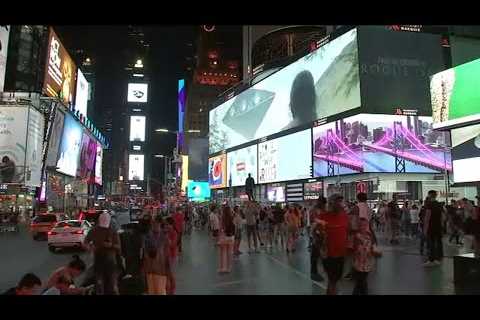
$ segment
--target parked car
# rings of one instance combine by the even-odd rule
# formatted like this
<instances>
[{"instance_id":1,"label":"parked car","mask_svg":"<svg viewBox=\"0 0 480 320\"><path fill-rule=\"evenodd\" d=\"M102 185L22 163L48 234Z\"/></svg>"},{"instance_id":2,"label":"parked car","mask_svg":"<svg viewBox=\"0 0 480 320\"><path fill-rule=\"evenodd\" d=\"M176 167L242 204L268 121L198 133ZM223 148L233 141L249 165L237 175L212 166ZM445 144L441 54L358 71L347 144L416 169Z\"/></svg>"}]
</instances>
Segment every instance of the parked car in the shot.
<instances>
[{"instance_id":1,"label":"parked car","mask_svg":"<svg viewBox=\"0 0 480 320\"><path fill-rule=\"evenodd\" d=\"M45 237L50 230L54 227L56 223L60 220L56 214L48 213L44 214L38 215L32 219L30 226L30 229L33 239L36 240L40 238L41 236Z\"/></svg>"},{"instance_id":2,"label":"parked car","mask_svg":"<svg viewBox=\"0 0 480 320\"><path fill-rule=\"evenodd\" d=\"M73 247L83 249L83 243L86 236L92 227L92 226L88 221L84 220L65 220L57 223L48 233L48 246L50 251L54 252L58 248L62 248Z\"/></svg>"}]
</instances>

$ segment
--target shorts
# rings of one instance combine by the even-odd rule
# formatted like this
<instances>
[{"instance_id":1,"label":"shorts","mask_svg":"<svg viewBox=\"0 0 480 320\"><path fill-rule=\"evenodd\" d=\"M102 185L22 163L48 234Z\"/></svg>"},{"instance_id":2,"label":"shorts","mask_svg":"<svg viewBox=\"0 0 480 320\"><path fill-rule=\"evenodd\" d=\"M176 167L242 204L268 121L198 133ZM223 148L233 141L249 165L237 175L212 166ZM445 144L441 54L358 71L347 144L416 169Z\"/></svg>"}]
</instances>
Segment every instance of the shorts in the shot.
<instances>
[{"instance_id":1,"label":"shorts","mask_svg":"<svg viewBox=\"0 0 480 320\"><path fill-rule=\"evenodd\" d=\"M245 226L247 227L247 237L249 237L254 234L256 233L257 229L256 225L249 225Z\"/></svg>"},{"instance_id":2,"label":"shorts","mask_svg":"<svg viewBox=\"0 0 480 320\"><path fill-rule=\"evenodd\" d=\"M345 259L344 257L328 257L322 260L322 261L324 269L328 276L329 281L331 281L336 282L340 280L343 274L343 271Z\"/></svg>"}]
</instances>

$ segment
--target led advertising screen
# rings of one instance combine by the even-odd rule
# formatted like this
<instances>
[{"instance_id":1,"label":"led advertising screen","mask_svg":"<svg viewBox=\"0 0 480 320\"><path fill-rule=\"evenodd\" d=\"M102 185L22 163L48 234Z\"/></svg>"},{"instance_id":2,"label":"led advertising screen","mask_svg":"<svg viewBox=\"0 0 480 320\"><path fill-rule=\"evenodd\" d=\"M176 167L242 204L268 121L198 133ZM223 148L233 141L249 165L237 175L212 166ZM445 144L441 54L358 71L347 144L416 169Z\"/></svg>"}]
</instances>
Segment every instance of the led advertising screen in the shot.
<instances>
[{"instance_id":1,"label":"led advertising screen","mask_svg":"<svg viewBox=\"0 0 480 320\"><path fill-rule=\"evenodd\" d=\"M178 82L178 127L177 142L177 146L179 150L183 150L184 140L184 119L185 115L186 95L185 80L181 78ZM197 179L200 180L204 180L202 179Z\"/></svg>"},{"instance_id":2,"label":"led advertising screen","mask_svg":"<svg viewBox=\"0 0 480 320\"><path fill-rule=\"evenodd\" d=\"M95 168L95 162L97 151L97 142L86 133L83 134L80 156L79 169L78 167L79 172L78 172L77 176L83 178L90 178L94 172Z\"/></svg>"},{"instance_id":3,"label":"led advertising screen","mask_svg":"<svg viewBox=\"0 0 480 320\"><path fill-rule=\"evenodd\" d=\"M311 155L312 151L311 134L311 128L303 131L299 132L261 143L258 146L258 183L263 183L310 178Z\"/></svg>"},{"instance_id":4,"label":"led advertising screen","mask_svg":"<svg viewBox=\"0 0 480 320\"><path fill-rule=\"evenodd\" d=\"M205 165L208 161L208 138L190 138L189 141L188 148L189 160L188 175L190 180L199 181L208 181L208 169Z\"/></svg>"},{"instance_id":5,"label":"led advertising screen","mask_svg":"<svg viewBox=\"0 0 480 320\"><path fill-rule=\"evenodd\" d=\"M51 132L48 144L48 149L47 153L46 166L52 167L56 166L59 154L59 149L61 141L63 131L65 115L61 110L57 108L54 121L52 123Z\"/></svg>"},{"instance_id":6,"label":"led advertising screen","mask_svg":"<svg viewBox=\"0 0 480 320\"><path fill-rule=\"evenodd\" d=\"M323 182L321 181L318 181L314 182L308 182L304 183L304 200L315 200L319 198L319 196L323 195Z\"/></svg>"},{"instance_id":7,"label":"led advertising screen","mask_svg":"<svg viewBox=\"0 0 480 320\"><path fill-rule=\"evenodd\" d=\"M25 185L32 187L41 187L42 165L43 138L44 136L44 116L38 111L32 108L30 108L28 116L27 145L25 152L26 161L25 162L26 166L25 177Z\"/></svg>"},{"instance_id":8,"label":"led advertising screen","mask_svg":"<svg viewBox=\"0 0 480 320\"><path fill-rule=\"evenodd\" d=\"M144 116L131 116L130 119L130 141L137 141L144 142L145 140L145 133L146 117Z\"/></svg>"},{"instance_id":9,"label":"led advertising screen","mask_svg":"<svg viewBox=\"0 0 480 320\"><path fill-rule=\"evenodd\" d=\"M77 82L75 98L75 109L79 111L79 113L85 116L87 116L87 112L89 96L89 84L85 77L79 68L77 71Z\"/></svg>"},{"instance_id":10,"label":"led advertising screen","mask_svg":"<svg viewBox=\"0 0 480 320\"><path fill-rule=\"evenodd\" d=\"M189 163L189 157L185 155L181 155L182 166L181 169L181 188L182 192L185 192L185 190L187 187L189 179L188 173Z\"/></svg>"},{"instance_id":11,"label":"led advertising screen","mask_svg":"<svg viewBox=\"0 0 480 320\"><path fill-rule=\"evenodd\" d=\"M102 165L103 161L103 148L101 144L97 142L96 146L96 150L95 169L95 183L99 185L103 185Z\"/></svg>"},{"instance_id":12,"label":"led advertising screen","mask_svg":"<svg viewBox=\"0 0 480 320\"><path fill-rule=\"evenodd\" d=\"M208 159L208 168L209 184L211 189L225 188L227 183L227 171L226 154L222 154Z\"/></svg>"},{"instance_id":13,"label":"led advertising screen","mask_svg":"<svg viewBox=\"0 0 480 320\"><path fill-rule=\"evenodd\" d=\"M202 182L190 181L188 182L187 191L187 196L190 201L203 201L209 199L211 195L211 191L208 182Z\"/></svg>"},{"instance_id":14,"label":"led advertising screen","mask_svg":"<svg viewBox=\"0 0 480 320\"><path fill-rule=\"evenodd\" d=\"M28 107L15 107L11 106L0 108L0 160L8 156L8 161L5 163L0 163L0 173L1 183L21 183L24 181L25 165L25 159L26 139L27 129Z\"/></svg>"},{"instance_id":15,"label":"led advertising screen","mask_svg":"<svg viewBox=\"0 0 480 320\"><path fill-rule=\"evenodd\" d=\"M480 124L451 130L452 149L453 169L453 179L455 183L472 182L476 182L480 181L480 161Z\"/></svg>"},{"instance_id":16,"label":"led advertising screen","mask_svg":"<svg viewBox=\"0 0 480 320\"><path fill-rule=\"evenodd\" d=\"M431 94L434 128L449 128L460 125L480 121L480 92L478 83L480 80L480 58L473 61L436 74L431 78Z\"/></svg>"},{"instance_id":17,"label":"led advertising screen","mask_svg":"<svg viewBox=\"0 0 480 320\"><path fill-rule=\"evenodd\" d=\"M449 152L445 152L445 144L449 137L444 133L433 130L431 117L403 116L389 115L361 114L313 128L313 135L314 177L320 177L367 172L380 172L435 173L442 172L446 169L451 170L451 158Z\"/></svg>"},{"instance_id":18,"label":"led advertising screen","mask_svg":"<svg viewBox=\"0 0 480 320\"><path fill-rule=\"evenodd\" d=\"M257 182L257 145L253 145L248 147L230 152L227 155L227 182L229 187L236 186L244 186L249 173L254 178L256 184Z\"/></svg>"},{"instance_id":19,"label":"led advertising screen","mask_svg":"<svg viewBox=\"0 0 480 320\"><path fill-rule=\"evenodd\" d=\"M360 26L358 30L358 41L359 51L362 113L394 114L397 109L412 110L417 110L417 116L431 116L431 106L429 89L430 77L446 68L440 34L398 31L390 30L385 26Z\"/></svg>"},{"instance_id":20,"label":"led advertising screen","mask_svg":"<svg viewBox=\"0 0 480 320\"><path fill-rule=\"evenodd\" d=\"M129 168L128 179L131 181L137 180L138 181L143 181L144 179L144 155L140 154L130 154L129 157Z\"/></svg>"},{"instance_id":21,"label":"led advertising screen","mask_svg":"<svg viewBox=\"0 0 480 320\"><path fill-rule=\"evenodd\" d=\"M6 70L7 58L8 47L9 39L10 26L8 25L0 25L0 92L3 92L4 88L4 83Z\"/></svg>"},{"instance_id":22,"label":"led advertising screen","mask_svg":"<svg viewBox=\"0 0 480 320\"><path fill-rule=\"evenodd\" d=\"M288 129L309 123L322 118L360 107L361 103L360 98L359 70L357 40L357 30L353 29L259 82L240 94L210 111L209 120L210 131L209 150L210 154L226 149Z\"/></svg>"},{"instance_id":23,"label":"led advertising screen","mask_svg":"<svg viewBox=\"0 0 480 320\"><path fill-rule=\"evenodd\" d=\"M275 202L285 202L285 187L283 186L267 186L267 197L268 201Z\"/></svg>"},{"instance_id":24,"label":"led advertising screen","mask_svg":"<svg viewBox=\"0 0 480 320\"><path fill-rule=\"evenodd\" d=\"M67 175L72 176L76 176L77 172L83 131L81 124L74 118L70 114L66 114L65 116L63 132L59 152L59 157L57 163L58 171Z\"/></svg>"},{"instance_id":25,"label":"led advertising screen","mask_svg":"<svg viewBox=\"0 0 480 320\"><path fill-rule=\"evenodd\" d=\"M127 102L138 103L144 103L148 102L148 84L144 83L129 83L128 85Z\"/></svg>"},{"instance_id":26,"label":"led advertising screen","mask_svg":"<svg viewBox=\"0 0 480 320\"><path fill-rule=\"evenodd\" d=\"M52 97L58 97L67 105L73 102L77 67L51 27L50 30L48 44L48 49L46 67L43 88L46 95Z\"/></svg>"}]
</instances>

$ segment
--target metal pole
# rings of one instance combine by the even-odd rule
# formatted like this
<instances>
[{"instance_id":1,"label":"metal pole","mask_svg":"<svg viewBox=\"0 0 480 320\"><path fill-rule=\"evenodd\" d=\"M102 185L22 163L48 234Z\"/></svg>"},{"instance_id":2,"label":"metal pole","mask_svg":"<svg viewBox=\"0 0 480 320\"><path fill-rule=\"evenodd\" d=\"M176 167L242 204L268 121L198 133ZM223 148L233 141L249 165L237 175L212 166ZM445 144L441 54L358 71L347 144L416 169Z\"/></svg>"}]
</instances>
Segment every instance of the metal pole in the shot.
<instances>
[{"instance_id":1,"label":"metal pole","mask_svg":"<svg viewBox=\"0 0 480 320\"><path fill-rule=\"evenodd\" d=\"M446 157L446 151L447 149L445 147L444 152L444 171L445 189L445 204L448 205L448 198L449 194L448 185L449 187L448 176L447 164Z\"/></svg>"}]
</instances>

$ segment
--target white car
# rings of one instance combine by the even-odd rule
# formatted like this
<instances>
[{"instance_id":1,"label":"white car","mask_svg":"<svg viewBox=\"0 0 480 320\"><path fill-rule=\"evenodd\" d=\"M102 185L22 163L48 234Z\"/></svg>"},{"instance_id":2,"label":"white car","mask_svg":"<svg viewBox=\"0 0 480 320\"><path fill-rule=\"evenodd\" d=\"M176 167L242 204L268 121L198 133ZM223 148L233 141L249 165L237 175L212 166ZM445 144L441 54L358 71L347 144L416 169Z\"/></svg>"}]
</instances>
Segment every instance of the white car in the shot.
<instances>
[{"instance_id":1,"label":"white car","mask_svg":"<svg viewBox=\"0 0 480 320\"><path fill-rule=\"evenodd\" d=\"M83 243L86 236L92 227L92 225L88 221L84 220L65 220L57 223L48 233L48 246L50 251L54 252L58 248L74 247L78 248L83 249Z\"/></svg>"}]
</instances>

